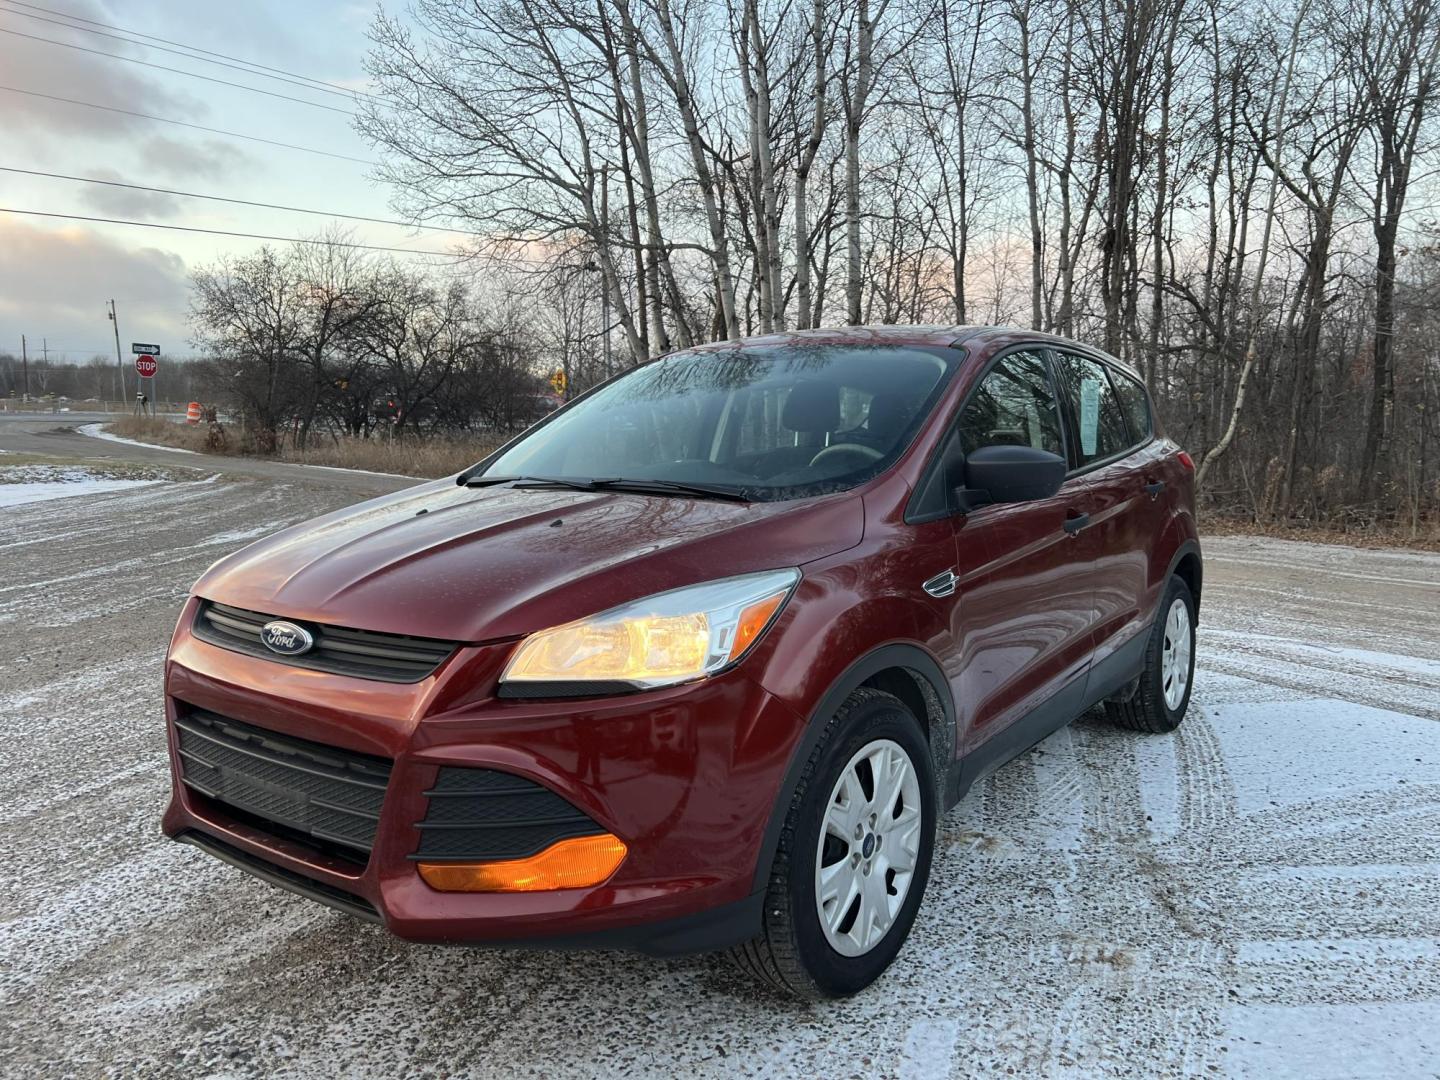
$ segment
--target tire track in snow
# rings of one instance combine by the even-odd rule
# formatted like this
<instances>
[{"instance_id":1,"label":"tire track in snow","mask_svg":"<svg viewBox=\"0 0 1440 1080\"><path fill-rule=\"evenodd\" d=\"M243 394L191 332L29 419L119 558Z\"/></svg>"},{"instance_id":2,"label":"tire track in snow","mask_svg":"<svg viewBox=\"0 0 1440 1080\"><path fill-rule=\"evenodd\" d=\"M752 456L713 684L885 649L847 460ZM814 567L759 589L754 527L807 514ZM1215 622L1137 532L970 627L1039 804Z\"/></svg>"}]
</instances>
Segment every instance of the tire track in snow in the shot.
<instances>
[{"instance_id":1,"label":"tire track in snow","mask_svg":"<svg viewBox=\"0 0 1440 1080\"><path fill-rule=\"evenodd\" d=\"M1186 719L1172 736L1176 750L1178 775L1181 779L1179 807L1181 832L1205 831L1228 826L1236 819L1236 799L1233 785L1226 767L1220 743L1205 710L1192 705Z\"/></svg>"}]
</instances>

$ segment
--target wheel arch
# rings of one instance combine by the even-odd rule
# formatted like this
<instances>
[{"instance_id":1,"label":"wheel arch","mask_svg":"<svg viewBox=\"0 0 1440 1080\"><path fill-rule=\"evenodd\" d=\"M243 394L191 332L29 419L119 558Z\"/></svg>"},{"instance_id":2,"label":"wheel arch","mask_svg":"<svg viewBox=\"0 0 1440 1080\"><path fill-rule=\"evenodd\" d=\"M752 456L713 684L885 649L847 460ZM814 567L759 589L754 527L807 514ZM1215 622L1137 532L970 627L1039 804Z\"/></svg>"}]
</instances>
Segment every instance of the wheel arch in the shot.
<instances>
[{"instance_id":1,"label":"wheel arch","mask_svg":"<svg viewBox=\"0 0 1440 1080\"><path fill-rule=\"evenodd\" d=\"M765 889L791 802L807 761L826 728L826 721L855 689L869 687L893 694L909 707L926 727L936 785L936 802L942 813L953 803L959 780L955 757L956 743L956 715L948 681L935 658L921 646L908 642L894 642L879 646L856 660L831 684L807 718L806 724L794 747L764 831L751 890Z\"/></svg>"},{"instance_id":2,"label":"wheel arch","mask_svg":"<svg viewBox=\"0 0 1440 1080\"><path fill-rule=\"evenodd\" d=\"M1185 582L1191 593L1197 619L1200 610L1203 581L1203 562L1198 541L1192 538L1183 542L1172 557L1166 577L1178 576Z\"/></svg>"}]
</instances>

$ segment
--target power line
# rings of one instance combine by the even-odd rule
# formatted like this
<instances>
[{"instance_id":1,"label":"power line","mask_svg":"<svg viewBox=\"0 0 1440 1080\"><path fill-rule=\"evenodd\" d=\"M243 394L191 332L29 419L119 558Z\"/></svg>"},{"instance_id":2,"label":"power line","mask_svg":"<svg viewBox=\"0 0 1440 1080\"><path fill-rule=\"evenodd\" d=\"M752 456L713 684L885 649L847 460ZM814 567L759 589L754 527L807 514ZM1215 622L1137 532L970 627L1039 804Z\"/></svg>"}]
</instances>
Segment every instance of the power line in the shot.
<instances>
[{"instance_id":1,"label":"power line","mask_svg":"<svg viewBox=\"0 0 1440 1080\"><path fill-rule=\"evenodd\" d=\"M418 225L402 221L367 216L225 197L130 183L120 181L64 174L0 165L0 171L32 176L93 184L239 205L372 223L476 236L486 235L478 231L446 228L439 226Z\"/></svg>"},{"instance_id":2,"label":"power line","mask_svg":"<svg viewBox=\"0 0 1440 1080\"><path fill-rule=\"evenodd\" d=\"M179 231L289 243L308 244L417 255L429 255L452 258L462 257L462 253L451 251L442 251L373 245L324 239L289 237L128 220L0 207L0 213L144 227L174 231Z\"/></svg>"},{"instance_id":3,"label":"power line","mask_svg":"<svg viewBox=\"0 0 1440 1080\"><path fill-rule=\"evenodd\" d=\"M144 119L193 129L210 133L353 162L370 166L378 165L375 161L278 141L154 115L5 85L0 85L0 90Z\"/></svg>"},{"instance_id":4,"label":"power line","mask_svg":"<svg viewBox=\"0 0 1440 1080\"><path fill-rule=\"evenodd\" d=\"M30 3L25 0L5 0L11 5L27 8L63 18L128 34L134 37L160 42L196 53L233 61L258 69L292 77L349 94L367 97L373 96L364 91L346 87L291 71L262 64L231 55L206 49L170 39L59 11Z\"/></svg>"},{"instance_id":5,"label":"power line","mask_svg":"<svg viewBox=\"0 0 1440 1080\"><path fill-rule=\"evenodd\" d=\"M68 48L103 57L147 67L173 74L181 75L317 108L352 116L357 115L350 110L283 94L202 74L70 43L26 33L6 27L0 27L0 32L31 40Z\"/></svg>"},{"instance_id":6,"label":"power line","mask_svg":"<svg viewBox=\"0 0 1440 1080\"><path fill-rule=\"evenodd\" d=\"M205 57L175 48L170 48L103 31L74 25L58 19L5 7L0 12L19 16L59 26L69 30L83 32L102 37L223 67L305 88L348 98L354 101L355 95L350 91L314 85L299 79L263 72L238 64Z\"/></svg>"}]
</instances>

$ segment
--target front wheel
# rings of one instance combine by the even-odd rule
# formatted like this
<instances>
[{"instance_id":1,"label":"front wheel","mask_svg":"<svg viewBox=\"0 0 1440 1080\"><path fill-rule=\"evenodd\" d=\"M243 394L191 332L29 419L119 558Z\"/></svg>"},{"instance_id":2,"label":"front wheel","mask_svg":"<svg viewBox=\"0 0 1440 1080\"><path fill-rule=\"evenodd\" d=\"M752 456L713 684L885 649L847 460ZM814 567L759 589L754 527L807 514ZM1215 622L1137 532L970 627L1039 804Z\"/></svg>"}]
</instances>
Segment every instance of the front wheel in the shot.
<instances>
[{"instance_id":1,"label":"front wheel","mask_svg":"<svg viewBox=\"0 0 1440 1080\"><path fill-rule=\"evenodd\" d=\"M783 992L806 999L851 995L873 982L890 964L909 935L928 879L935 830L936 802L929 748L919 721L898 698L878 690L860 687L840 706L810 757L790 804L765 899L762 934L732 952L739 965Z\"/></svg>"},{"instance_id":2,"label":"front wheel","mask_svg":"<svg viewBox=\"0 0 1440 1080\"><path fill-rule=\"evenodd\" d=\"M1135 730L1156 733L1173 731L1179 726L1187 710L1192 688L1195 657L1195 630L1196 620L1193 597L1187 584L1179 576L1170 578L1146 646L1144 667L1132 694L1127 699L1106 701L1107 716L1115 723Z\"/></svg>"}]
</instances>

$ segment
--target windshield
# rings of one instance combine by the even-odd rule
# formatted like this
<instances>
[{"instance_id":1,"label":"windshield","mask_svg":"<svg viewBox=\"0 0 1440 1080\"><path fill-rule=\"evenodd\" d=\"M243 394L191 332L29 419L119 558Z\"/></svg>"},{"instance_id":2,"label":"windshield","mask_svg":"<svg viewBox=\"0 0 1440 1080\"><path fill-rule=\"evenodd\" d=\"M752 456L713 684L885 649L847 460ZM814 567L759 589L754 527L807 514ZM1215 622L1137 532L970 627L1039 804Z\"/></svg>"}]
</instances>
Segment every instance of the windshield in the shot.
<instances>
[{"instance_id":1,"label":"windshield","mask_svg":"<svg viewBox=\"0 0 1440 1080\"><path fill-rule=\"evenodd\" d=\"M885 470L909 444L962 355L957 349L819 344L675 355L643 365L571 405L465 476L470 480L522 477L583 481L612 480L658 481L722 489L755 500L782 500L847 489Z\"/></svg>"}]
</instances>

